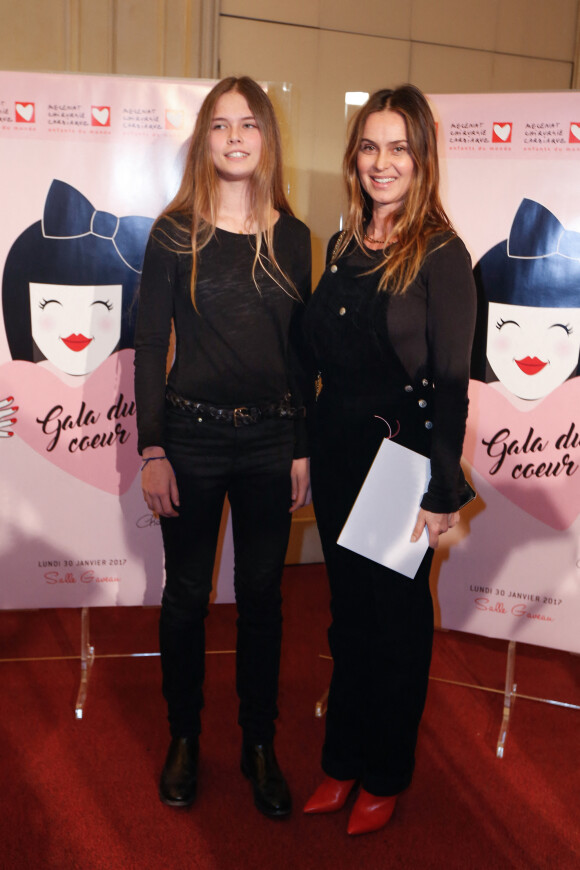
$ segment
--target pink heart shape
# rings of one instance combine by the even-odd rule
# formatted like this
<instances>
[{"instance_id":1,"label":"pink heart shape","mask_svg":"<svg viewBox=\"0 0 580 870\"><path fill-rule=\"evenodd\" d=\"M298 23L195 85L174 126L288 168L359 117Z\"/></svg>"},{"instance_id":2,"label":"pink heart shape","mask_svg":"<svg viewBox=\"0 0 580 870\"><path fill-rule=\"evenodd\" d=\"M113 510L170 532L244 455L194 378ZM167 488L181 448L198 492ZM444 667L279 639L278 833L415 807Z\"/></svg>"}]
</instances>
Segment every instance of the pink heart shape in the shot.
<instances>
[{"instance_id":1,"label":"pink heart shape","mask_svg":"<svg viewBox=\"0 0 580 870\"><path fill-rule=\"evenodd\" d=\"M124 350L110 356L99 368L86 378L79 378L79 385L70 386L55 374L42 366L23 361L12 361L0 367L0 397L13 396L18 409L14 433L48 461L74 477L110 494L122 494L131 486L139 467L140 459L138 454L133 379L133 350Z\"/></svg>"},{"instance_id":2,"label":"pink heart shape","mask_svg":"<svg viewBox=\"0 0 580 870\"><path fill-rule=\"evenodd\" d=\"M580 406L580 376L567 381L542 400L517 407L494 386L470 380L469 391L470 406L464 449L464 457L495 489L527 513L554 529L561 530L568 528L580 512L580 421L578 417Z\"/></svg>"}]
</instances>

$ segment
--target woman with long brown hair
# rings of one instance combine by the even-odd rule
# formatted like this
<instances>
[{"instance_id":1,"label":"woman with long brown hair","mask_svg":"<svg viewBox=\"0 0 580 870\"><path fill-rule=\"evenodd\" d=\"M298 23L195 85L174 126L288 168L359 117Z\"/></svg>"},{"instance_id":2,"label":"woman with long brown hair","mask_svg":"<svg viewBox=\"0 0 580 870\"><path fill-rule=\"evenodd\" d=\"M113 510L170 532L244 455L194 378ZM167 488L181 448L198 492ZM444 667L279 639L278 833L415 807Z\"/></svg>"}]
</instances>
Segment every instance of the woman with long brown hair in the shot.
<instances>
[{"instance_id":1,"label":"woman with long brown hair","mask_svg":"<svg viewBox=\"0 0 580 870\"><path fill-rule=\"evenodd\" d=\"M469 255L451 225L440 202L435 122L424 95L412 84L374 93L354 118L343 163L349 204L344 230L329 241L327 268L307 310L305 329L322 381L312 423L311 469L314 504L329 576L332 620L328 638L334 662L328 705L322 763L325 778L306 805L305 812L320 813L340 810L355 787L360 786L348 826L350 835L376 830L388 822L399 794L411 783L417 732L425 701L433 636L433 610L428 577L438 537L455 524L466 486L460 464L466 417L470 354L475 315L475 294ZM417 520L411 539L415 543L427 527L429 546L414 580L340 546L336 542L381 443L389 435L398 443L430 458L431 480L417 508ZM384 500L398 499L386 482Z\"/></svg>"},{"instance_id":2,"label":"woman with long brown hair","mask_svg":"<svg viewBox=\"0 0 580 870\"><path fill-rule=\"evenodd\" d=\"M172 806L191 806L196 792L205 649L204 623L212 585L212 574L224 497L228 495L231 509L235 555L235 587L238 618L236 677L242 733L242 770L253 786L255 806L267 816L286 816L292 801L273 749L281 636L281 578L292 513L306 502L309 485L298 350L303 304L310 292L310 238L308 228L294 217L283 190L280 136L272 104L258 83L244 77L223 79L206 97L197 119L179 192L154 224L144 261L136 339L136 394L143 491L148 507L161 517L166 573L160 620L160 641L164 695L167 702L171 740L159 787L160 800ZM176 338L174 362L166 379L166 363L173 323Z\"/></svg>"}]
</instances>

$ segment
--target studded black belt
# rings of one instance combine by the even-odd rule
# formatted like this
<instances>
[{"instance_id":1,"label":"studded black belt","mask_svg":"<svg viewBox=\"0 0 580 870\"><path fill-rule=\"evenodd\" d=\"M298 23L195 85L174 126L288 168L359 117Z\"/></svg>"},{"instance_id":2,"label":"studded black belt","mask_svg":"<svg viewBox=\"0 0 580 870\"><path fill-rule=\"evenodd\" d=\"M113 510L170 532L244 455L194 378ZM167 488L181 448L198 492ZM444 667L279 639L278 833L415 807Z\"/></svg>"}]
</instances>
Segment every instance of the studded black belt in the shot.
<instances>
[{"instance_id":1,"label":"studded black belt","mask_svg":"<svg viewBox=\"0 0 580 870\"><path fill-rule=\"evenodd\" d=\"M290 392L278 402L263 406L242 406L234 408L214 406L208 403L191 400L179 395L167 389L166 396L168 403L177 408L196 416L199 422L212 421L229 424L238 427L255 424L265 419L294 419L306 416L304 407L297 408L292 405Z\"/></svg>"}]
</instances>

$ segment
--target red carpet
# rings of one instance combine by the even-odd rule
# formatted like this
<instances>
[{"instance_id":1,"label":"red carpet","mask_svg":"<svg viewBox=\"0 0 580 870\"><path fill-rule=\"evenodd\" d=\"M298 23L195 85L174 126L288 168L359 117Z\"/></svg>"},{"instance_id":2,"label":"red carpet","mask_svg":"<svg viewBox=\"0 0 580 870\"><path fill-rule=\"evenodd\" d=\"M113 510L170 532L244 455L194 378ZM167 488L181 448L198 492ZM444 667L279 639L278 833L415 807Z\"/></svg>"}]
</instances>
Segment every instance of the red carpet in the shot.
<instances>
[{"instance_id":1,"label":"red carpet","mask_svg":"<svg viewBox=\"0 0 580 870\"><path fill-rule=\"evenodd\" d=\"M73 713L79 677L79 660L0 661L2 796L0 823L1 866L13 870L163 870L201 870L347 868L449 868L467 870L502 868L570 870L580 867L580 833L578 821L579 712L517 699L503 761L494 757L504 697L432 680L420 738L414 784L399 800L393 819L384 831L359 838L346 837L347 810L332 816L303 816L301 807L318 782L323 722L313 717L314 704L327 686L332 664L319 656L326 653L327 593L323 566L288 568L284 579L285 625L277 752L293 791L295 810L290 820L278 822L263 818L253 807L249 786L239 771L239 735L233 654L209 654L198 801L190 811L171 810L158 802L156 785L168 742L157 658L96 658L84 718L76 721ZM77 656L80 644L80 611L0 612L0 658ZM436 633L432 677L504 688L506 643L456 633ZM518 644L516 670L518 692L579 704L578 656ZM157 609L109 608L91 611L91 639L99 656L157 650ZM208 650L233 650L235 634L235 608L231 605L214 606L208 620Z\"/></svg>"}]
</instances>

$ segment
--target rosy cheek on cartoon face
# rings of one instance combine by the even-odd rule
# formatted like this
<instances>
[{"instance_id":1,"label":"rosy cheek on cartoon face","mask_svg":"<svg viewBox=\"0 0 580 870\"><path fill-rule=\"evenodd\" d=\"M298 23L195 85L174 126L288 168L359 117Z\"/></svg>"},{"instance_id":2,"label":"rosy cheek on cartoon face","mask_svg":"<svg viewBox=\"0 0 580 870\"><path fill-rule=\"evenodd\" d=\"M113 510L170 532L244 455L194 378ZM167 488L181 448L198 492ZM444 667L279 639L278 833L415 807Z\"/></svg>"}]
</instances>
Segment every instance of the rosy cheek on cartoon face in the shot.
<instances>
[{"instance_id":1,"label":"rosy cheek on cartoon face","mask_svg":"<svg viewBox=\"0 0 580 870\"><path fill-rule=\"evenodd\" d=\"M563 336L559 329L557 335L560 336L553 344L553 356L556 358L561 360L563 364L574 363L576 354L575 351L575 342L571 342L568 338Z\"/></svg>"},{"instance_id":2,"label":"rosy cheek on cartoon face","mask_svg":"<svg viewBox=\"0 0 580 870\"><path fill-rule=\"evenodd\" d=\"M496 376L509 391L520 398L532 400L542 398L550 393L570 376L577 366L580 349L580 309L541 308L490 303L489 308L487 347L488 360Z\"/></svg>"},{"instance_id":3,"label":"rosy cheek on cartoon face","mask_svg":"<svg viewBox=\"0 0 580 870\"><path fill-rule=\"evenodd\" d=\"M512 357L513 355L513 348L514 342L510 339L509 335L500 333L498 337L492 340L495 353L503 356Z\"/></svg>"},{"instance_id":4,"label":"rosy cheek on cartoon face","mask_svg":"<svg viewBox=\"0 0 580 870\"><path fill-rule=\"evenodd\" d=\"M76 375L87 374L97 368L114 350L120 339L122 304L122 285L59 285L30 283L31 322L32 337L43 355L55 366L65 373Z\"/></svg>"},{"instance_id":5,"label":"rosy cheek on cartoon face","mask_svg":"<svg viewBox=\"0 0 580 870\"><path fill-rule=\"evenodd\" d=\"M117 330L117 324L116 319L112 318L109 316L104 316L100 317L96 317L94 321L94 332L103 336L104 337L109 337L112 333L116 334Z\"/></svg>"}]
</instances>

